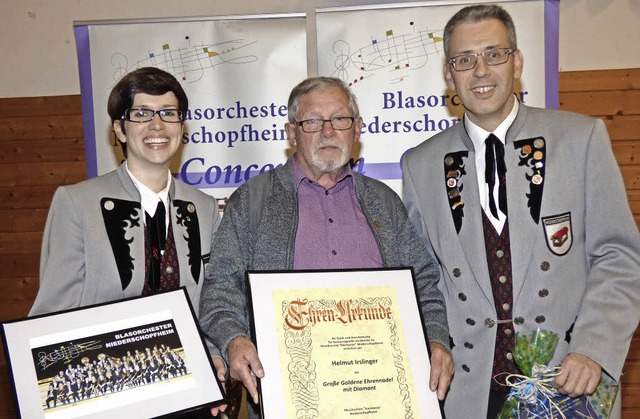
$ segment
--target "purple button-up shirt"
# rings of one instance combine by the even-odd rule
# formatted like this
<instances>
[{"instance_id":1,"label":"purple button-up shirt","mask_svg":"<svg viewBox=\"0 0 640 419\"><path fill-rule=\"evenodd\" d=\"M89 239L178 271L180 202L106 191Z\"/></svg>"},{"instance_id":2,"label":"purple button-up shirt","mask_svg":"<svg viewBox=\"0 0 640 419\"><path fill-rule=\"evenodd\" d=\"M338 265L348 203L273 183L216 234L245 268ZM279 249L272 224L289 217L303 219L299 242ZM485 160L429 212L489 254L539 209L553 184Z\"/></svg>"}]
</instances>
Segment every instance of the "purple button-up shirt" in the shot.
<instances>
[{"instance_id":1,"label":"purple button-up shirt","mask_svg":"<svg viewBox=\"0 0 640 419\"><path fill-rule=\"evenodd\" d=\"M294 269L334 269L383 267L383 262L377 243L365 216L357 200L351 167L348 164L341 174L336 185L327 190L306 176L294 157L293 162L293 173L298 191L298 208L299 218L295 242Z\"/></svg>"}]
</instances>

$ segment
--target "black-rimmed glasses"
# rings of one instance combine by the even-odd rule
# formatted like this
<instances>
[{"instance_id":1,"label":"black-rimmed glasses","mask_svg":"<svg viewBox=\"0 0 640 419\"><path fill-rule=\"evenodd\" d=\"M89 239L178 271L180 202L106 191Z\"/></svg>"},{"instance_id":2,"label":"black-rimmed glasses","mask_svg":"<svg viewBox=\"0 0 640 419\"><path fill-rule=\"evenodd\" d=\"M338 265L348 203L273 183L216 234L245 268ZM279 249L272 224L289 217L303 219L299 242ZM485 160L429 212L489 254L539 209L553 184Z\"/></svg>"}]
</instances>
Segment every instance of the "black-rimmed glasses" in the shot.
<instances>
[{"instance_id":1,"label":"black-rimmed glasses","mask_svg":"<svg viewBox=\"0 0 640 419\"><path fill-rule=\"evenodd\" d=\"M355 119L354 117L335 117L327 120L321 119L311 119L299 121L294 121L297 125L301 126L302 130L307 133L312 133L322 131L326 122L329 122L334 130L345 130L351 128Z\"/></svg>"},{"instance_id":2,"label":"black-rimmed glasses","mask_svg":"<svg viewBox=\"0 0 640 419\"><path fill-rule=\"evenodd\" d=\"M447 61L456 71L464 71L473 69L476 65L478 56L482 56L486 65L493 66L503 64L507 62L510 54L516 50L509 48L497 48L488 50L481 53L473 54L464 54L453 57Z\"/></svg>"},{"instance_id":3,"label":"black-rimmed glasses","mask_svg":"<svg viewBox=\"0 0 640 419\"><path fill-rule=\"evenodd\" d=\"M169 123L178 123L184 120L182 112L177 109L165 109L155 110L144 108L133 108L125 111L123 118L130 122L143 123L152 121L156 113L162 121Z\"/></svg>"}]
</instances>

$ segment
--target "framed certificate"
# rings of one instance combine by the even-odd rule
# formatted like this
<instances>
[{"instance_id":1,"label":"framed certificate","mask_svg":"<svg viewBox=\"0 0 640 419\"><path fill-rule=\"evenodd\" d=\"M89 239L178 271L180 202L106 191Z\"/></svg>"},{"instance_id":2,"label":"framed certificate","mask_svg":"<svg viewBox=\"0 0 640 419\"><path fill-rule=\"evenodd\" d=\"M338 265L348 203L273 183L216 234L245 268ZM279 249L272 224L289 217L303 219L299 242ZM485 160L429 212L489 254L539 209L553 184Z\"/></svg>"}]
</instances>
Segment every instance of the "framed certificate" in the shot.
<instances>
[{"instance_id":1,"label":"framed certificate","mask_svg":"<svg viewBox=\"0 0 640 419\"><path fill-rule=\"evenodd\" d=\"M254 330L258 352L265 370L265 376L260 382L262 414L266 418L412 418L442 418L436 394L428 388L430 365L425 335L415 292L412 270L406 269L324 271L247 272Z\"/></svg>"},{"instance_id":2,"label":"framed certificate","mask_svg":"<svg viewBox=\"0 0 640 419\"><path fill-rule=\"evenodd\" d=\"M25 418L112 418L116 417L139 418L158 417L202 409L224 402L223 394L185 289L175 291L2 323L3 339L14 391L18 416Z\"/></svg>"}]
</instances>

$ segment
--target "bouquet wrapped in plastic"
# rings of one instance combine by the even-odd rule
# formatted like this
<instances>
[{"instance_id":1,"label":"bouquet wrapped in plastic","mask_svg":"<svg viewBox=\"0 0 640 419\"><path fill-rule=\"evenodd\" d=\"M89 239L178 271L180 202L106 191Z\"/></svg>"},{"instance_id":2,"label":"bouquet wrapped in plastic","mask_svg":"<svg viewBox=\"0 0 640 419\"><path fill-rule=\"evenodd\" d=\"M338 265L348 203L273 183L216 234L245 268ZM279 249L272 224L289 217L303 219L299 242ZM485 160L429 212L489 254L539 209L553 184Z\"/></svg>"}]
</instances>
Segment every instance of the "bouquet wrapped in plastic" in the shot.
<instances>
[{"instance_id":1,"label":"bouquet wrapped in plastic","mask_svg":"<svg viewBox=\"0 0 640 419\"><path fill-rule=\"evenodd\" d=\"M564 419L577 418L608 419L619 387L613 380L607 380L604 376L593 395L574 398L558 393L552 386L553 380L561 371L560 367L548 367L549 363L553 357L559 337L555 333L538 328L536 331L528 334L517 334L513 354L515 362L523 375L510 374L504 377L504 384L511 387L510 393L496 419L553 418L560 418Z\"/></svg>"}]
</instances>

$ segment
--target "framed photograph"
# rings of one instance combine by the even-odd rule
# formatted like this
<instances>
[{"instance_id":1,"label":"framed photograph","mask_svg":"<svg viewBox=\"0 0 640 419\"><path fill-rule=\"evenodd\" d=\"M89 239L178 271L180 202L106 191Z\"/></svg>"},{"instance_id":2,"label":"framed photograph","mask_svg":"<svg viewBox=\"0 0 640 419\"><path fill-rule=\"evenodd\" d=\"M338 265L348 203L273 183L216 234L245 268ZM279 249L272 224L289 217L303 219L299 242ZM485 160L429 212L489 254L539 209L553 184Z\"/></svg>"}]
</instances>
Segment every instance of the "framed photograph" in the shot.
<instances>
[{"instance_id":1,"label":"framed photograph","mask_svg":"<svg viewBox=\"0 0 640 419\"><path fill-rule=\"evenodd\" d=\"M430 365L425 334L415 291L412 269L392 269L323 271L247 272L257 349L265 370L265 377L260 380L261 405L263 418L290 418L307 417L330 418L442 418L437 395L428 388Z\"/></svg>"},{"instance_id":2,"label":"framed photograph","mask_svg":"<svg viewBox=\"0 0 640 419\"><path fill-rule=\"evenodd\" d=\"M186 292L182 288L169 292L7 322L2 324L3 339L15 396L17 415L23 418L135 418L161 417L210 407L224 402L223 393Z\"/></svg>"}]
</instances>

